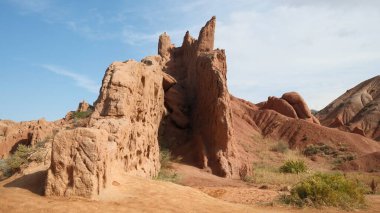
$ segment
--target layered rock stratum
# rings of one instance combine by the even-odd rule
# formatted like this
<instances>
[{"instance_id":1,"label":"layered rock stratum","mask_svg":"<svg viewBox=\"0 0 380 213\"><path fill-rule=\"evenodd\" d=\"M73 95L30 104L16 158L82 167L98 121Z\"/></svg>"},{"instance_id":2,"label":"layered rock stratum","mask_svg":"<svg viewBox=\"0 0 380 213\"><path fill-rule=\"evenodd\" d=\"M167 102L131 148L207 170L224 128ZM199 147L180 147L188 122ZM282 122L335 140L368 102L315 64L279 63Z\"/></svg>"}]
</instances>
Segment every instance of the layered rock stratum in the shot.
<instances>
[{"instance_id":1,"label":"layered rock stratum","mask_svg":"<svg viewBox=\"0 0 380 213\"><path fill-rule=\"evenodd\" d=\"M318 112L317 116L323 125L335 128L338 128L342 130L355 133L380 141L380 76L376 76L361 83L346 92L320 111Z\"/></svg>"}]
</instances>

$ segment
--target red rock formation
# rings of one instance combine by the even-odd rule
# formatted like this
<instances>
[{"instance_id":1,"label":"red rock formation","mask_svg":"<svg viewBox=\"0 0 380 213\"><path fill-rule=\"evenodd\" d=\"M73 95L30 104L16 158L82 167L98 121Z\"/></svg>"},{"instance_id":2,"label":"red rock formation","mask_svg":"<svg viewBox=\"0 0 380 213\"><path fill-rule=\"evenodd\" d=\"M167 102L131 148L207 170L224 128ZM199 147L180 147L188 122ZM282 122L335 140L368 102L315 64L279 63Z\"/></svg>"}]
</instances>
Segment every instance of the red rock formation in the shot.
<instances>
[{"instance_id":1,"label":"red rock formation","mask_svg":"<svg viewBox=\"0 0 380 213\"><path fill-rule=\"evenodd\" d=\"M226 84L226 58L223 50L213 50L215 22L213 17L202 30L198 40L193 39L187 32L182 48L174 48L166 34L160 35L158 52L161 56L151 56L143 59L141 63L129 61L123 63L115 62L107 70L103 80L99 96L94 105L95 109L91 117L87 128L61 131L53 141L51 167L48 173L46 195L96 197L112 181L114 171L120 171L146 177L156 176L160 167L158 151L158 138L165 140L173 138L179 142L179 150L186 150L186 147L192 147L193 152L185 153L188 157L196 161L199 166L210 169L214 174L226 177L238 177L241 167L247 170L247 166L241 164L236 159L233 145L230 99ZM161 120L164 112L164 97L167 110L167 119ZM157 134L163 132L161 136Z\"/></svg>"},{"instance_id":2,"label":"red rock formation","mask_svg":"<svg viewBox=\"0 0 380 213\"><path fill-rule=\"evenodd\" d=\"M251 107L243 101L235 98L233 99L234 111L234 123L238 123L239 127L244 125L247 130L251 125L252 131L256 131L263 136L277 140L286 141L289 143L290 148L296 148L301 150L309 144L314 144L323 143L336 148L342 144L346 145L352 153L355 153L359 156L375 152L380 150L380 144L368 138L355 134L349 133L335 129L326 127L304 120L291 118L272 110L258 110L253 107ZM237 138L242 143L246 143L241 136L245 131L238 131ZM244 110L239 112L239 108Z\"/></svg>"},{"instance_id":3,"label":"red rock formation","mask_svg":"<svg viewBox=\"0 0 380 213\"><path fill-rule=\"evenodd\" d=\"M320 124L317 118L312 115L310 110L303 98L297 93L295 92L288 92L290 93L285 93L281 98L271 97L270 96L266 102L264 102L260 103L260 109L270 109L275 111L281 114L291 118L297 118L306 120L312 123Z\"/></svg>"},{"instance_id":4,"label":"red rock formation","mask_svg":"<svg viewBox=\"0 0 380 213\"><path fill-rule=\"evenodd\" d=\"M177 84L165 93L165 104L170 111L169 118L164 127L164 137L165 143L172 145L173 151L177 148L179 155L185 156L185 159L203 168L210 168L213 174L225 177L238 177L240 168L242 163L235 159L233 132L231 117L230 95L229 95L226 82L226 74L227 68L224 50L213 50L214 43L215 24L216 20L214 16L202 29L197 40L191 37L189 33L186 33L182 46L174 49L170 46L170 40L166 34L160 36L160 43L159 47L170 47L170 51L163 51L159 48L159 52L162 58L167 59L164 63L165 64L164 71L176 78ZM195 147L195 150L187 151L186 147ZM166 56L168 52L171 53L170 57ZM174 143L169 140L177 141Z\"/></svg>"},{"instance_id":5,"label":"red rock formation","mask_svg":"<svg viewBox=\"0 0 380 213\"><path fill-rule=\"evenodd\" d=\"M331 127L337 127L342 130L357 133L374 139L380 141L380 75L363 82L351 89L339 97L323 109L318 112L317 116L323 125Z\"/></svg>"}]
</instances>

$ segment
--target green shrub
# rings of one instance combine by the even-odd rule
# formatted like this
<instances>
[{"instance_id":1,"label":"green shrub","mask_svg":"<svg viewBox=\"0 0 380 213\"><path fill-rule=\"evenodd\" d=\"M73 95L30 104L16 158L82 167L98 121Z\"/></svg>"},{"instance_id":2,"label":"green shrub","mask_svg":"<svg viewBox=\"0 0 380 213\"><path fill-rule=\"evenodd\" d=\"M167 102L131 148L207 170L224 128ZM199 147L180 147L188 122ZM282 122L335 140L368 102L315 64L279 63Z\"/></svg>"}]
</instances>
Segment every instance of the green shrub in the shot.
<instances>
[{"instance_id":1,"label":"green shrub","mask_svg":"<svg viewBox=\"0 0 380 213\"><path fill-rule=\"evenodd\" d=\"M307 166L304 161L300 160L289 160L285 162L284 165L281 166L279 170L283 173L291 173L295 174L302 173L307 171Z\"/></svg>"},{"instance_id":2,"label":"green shrub","mask_svg":"<svg viewBox=\"0 0 380 213\"><path fill-rule=\"evenodd\" d=\"M335 155L337 153L333 148L329 146L324 144L320 144L314 145L315 144L310 144L305 148L303 152L305 156L310 156L318 154L331 155Z\"/></svg>"},{"instance_id":3,"label":"green shrub","mask_svg":"<svg viewBox=\"0 0 380 213\"><path fill-rule=\"evenodd\" d=\"M276 152L284 153L288 151L289 148L288 143L281 141L278 142L278 143L272 146L270 150Z\"/></svg>"},{"instance_id":4,"label":"green shrub","mask_svg":"<svg viewBox=\"0 0 380 213\"><path fill-rule=\"evenodd\" d=\"M28 163L28 159L32 153L33 154L35 151L35 149L31 147L20 144L21 145L18 145L16 152L8 158L7 157L6 162L13 172L15 172L19 170L21 166Z\"/></svg>"},{"instance_id":5,"label":"green shrub","mask_svg":"<svg viewBox=\"0 0 380 213\"><path fill-rule=\"evenodd\" d=\"M0 160L0 180L1 180L8 177L12 174L12 172L9 166L6 161L7 160L1 159Z\"/></svg>"},{"instance_id":6,"label":"green shrub","mask_svg":"<svg viewBox=\"0 0 380 213\"><path fill-rule=\"evenodd\" d=\"M86 110L88 111L80 112L74 111L72 114L72 118L75 119L83 119L89 117L93 112L93 110L91 109Z\"/></svg>"},{"instance_id":7,"label":"green shrub","mask_svg":"<svg viewBox=\"0 0 380 213\"><path fill-rule=\"evenodd\" d=\"M3 177L8 177L15 173L19 171L22 166L28 164L29 157L34 153L36 152L36 149L32 147L26 146L22 144L19 144L15 152L7 158L3 160L0 161L0 170L2 174Z\"/></svg>"},{"instance_id":8,"label":"green shrub","mask_svg":"<svg viewBox=\"0 0 380 213\"><path fill-rule=\"evenodd\" d=\"M365 191L358 181L351 180L340 174L326 174L318 173L314 175L309 177L295 185L292 189L290 195L286 195L282 198L285 203L295 205L300 207L307 206L319 207L322 206L329 206L340 207L345 209L360 208L365 207L365 200L364 193Z\"/></svg>"}]
</instances>

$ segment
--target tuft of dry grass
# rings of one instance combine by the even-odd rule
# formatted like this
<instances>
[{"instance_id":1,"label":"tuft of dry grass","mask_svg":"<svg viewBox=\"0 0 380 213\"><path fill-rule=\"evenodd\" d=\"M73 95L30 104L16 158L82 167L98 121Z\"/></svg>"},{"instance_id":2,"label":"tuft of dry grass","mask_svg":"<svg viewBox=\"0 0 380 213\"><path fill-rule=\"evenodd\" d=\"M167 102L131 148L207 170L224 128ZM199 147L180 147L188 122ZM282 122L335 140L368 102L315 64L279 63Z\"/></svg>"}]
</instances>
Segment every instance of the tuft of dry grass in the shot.
<instances>
[{"instance_id":1,"label":"tuft of dry grass","mask_svg":"<svg viewBox=\"0 0 380 213\"><path fill-rule=\"evenodd\" d=\"M376 186L374 191L372 188L374 186L370 186L374 183L375 185L380 183L380 174L379 172L375 173L357 172L348 172L343 174L348 178L355 180L362 183L366 191L366 194L380 194L380 191L375 189L379 188L377 187Z\"/></svg>"},{"instance_id":2,"label":"tuft of dry grass","mask_svg":"<svg viewBox=\"0 0 380 213\"><path fill-rule=\"evenodd\" d=\"M281 173L278 168L270 165L264 164L255 164L253 168L253 171L247 176L246 176L244 180L251 183L258 184L266 184L280 186L288 186L293 185L308 177L313 174L309 173L301 173L297 174L287 173Z\"/></svg>"}]
</instances>

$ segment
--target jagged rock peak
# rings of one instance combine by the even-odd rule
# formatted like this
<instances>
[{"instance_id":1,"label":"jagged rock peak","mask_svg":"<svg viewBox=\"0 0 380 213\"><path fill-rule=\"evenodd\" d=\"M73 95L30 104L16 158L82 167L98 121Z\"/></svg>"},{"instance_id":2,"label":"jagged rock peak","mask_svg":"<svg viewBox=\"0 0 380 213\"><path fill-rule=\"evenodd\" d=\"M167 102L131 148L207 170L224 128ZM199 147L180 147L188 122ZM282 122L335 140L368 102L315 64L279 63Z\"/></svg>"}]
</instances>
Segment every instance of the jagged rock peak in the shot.
<instances>
[{"instance_id":1,"label":"jagged rock peak","mask_svg":"<svg viewBox=\"0 0 380 213\"><path fill-rule=\"evenodd\" d=\"M198 51L210 51L214 49L214 39L216 23L216 18L214 15L206 24L201 30L198 39Z\"/></svg>"},{"instance_id":2,"label":"jagged rock peak","mask_svg":"<svg viewBox=\"0 0 380 213\"><path fill-rule=\"evenodd\" d=\"M77 110L77 112L84 112L88 110L91 106L85 101L83 99L83 101L79 103Z\"/></svg>"},{"instance_id":3,"label":"jagged rock peak","mask_svg":"<svg viewBox=\"0 0 380 213\"><path fill-rule=\"evenodd\" d=\"M158 49L158 54L162 57L168 59L172 50L174 47L174 46L171 42L169 35L165 32L159 36Z\"/></svg>"}]
</instances>

